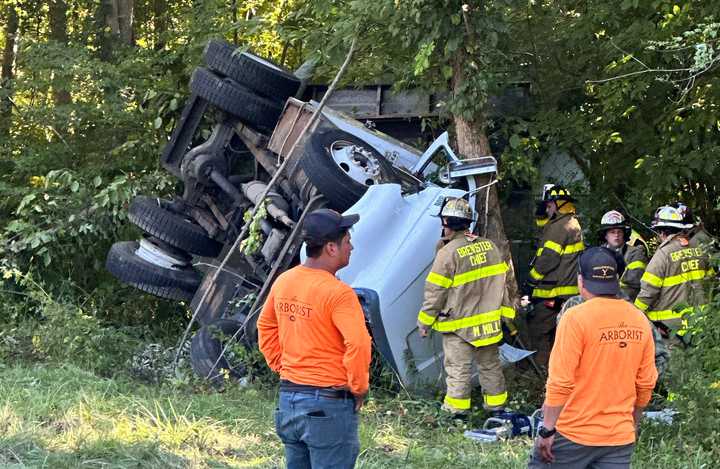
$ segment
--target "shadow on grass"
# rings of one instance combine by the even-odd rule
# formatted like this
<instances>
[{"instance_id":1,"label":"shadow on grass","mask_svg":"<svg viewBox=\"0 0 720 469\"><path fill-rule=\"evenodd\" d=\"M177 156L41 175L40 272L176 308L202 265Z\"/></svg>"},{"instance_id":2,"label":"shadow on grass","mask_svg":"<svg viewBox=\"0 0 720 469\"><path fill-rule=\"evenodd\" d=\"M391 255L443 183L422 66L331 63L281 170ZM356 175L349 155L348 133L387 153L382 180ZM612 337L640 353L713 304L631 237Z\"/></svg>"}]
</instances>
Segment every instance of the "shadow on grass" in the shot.
<instances>
[{"instance_id":1,"label":"shadow on grass","mask_svg":"<svg viewBox=\"0 0 720 469\"><path fill-rule=\"evenodd\" d=\"M147 442L128 444L121 443L116 440L97 440L82 445L74 450L50 448L30 437L18 435L6 438L0 438L0 467L7 468L25 468L23 467L60 469L69 468L112 468L116 469L133 468L184 468L201 466L216 468L231 468L241 466L202 457L202 461L188 459L163 449L159 443ZM245 463L241 467L249 467Z\"/></svg>"}]
</instances>

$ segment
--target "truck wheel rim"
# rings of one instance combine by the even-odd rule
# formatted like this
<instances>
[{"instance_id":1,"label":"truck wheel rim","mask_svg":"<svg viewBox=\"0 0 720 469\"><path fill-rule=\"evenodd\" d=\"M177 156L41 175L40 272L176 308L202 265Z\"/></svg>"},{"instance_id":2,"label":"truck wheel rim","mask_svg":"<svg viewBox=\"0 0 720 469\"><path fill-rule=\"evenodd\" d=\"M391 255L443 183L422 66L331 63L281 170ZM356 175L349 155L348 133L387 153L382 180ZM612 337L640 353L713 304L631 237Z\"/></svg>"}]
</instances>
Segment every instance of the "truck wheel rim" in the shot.
<instances>
[{"instance_id":1,"label":"truck wheel rim","mask_svg":"<svg viewBox=\"0 0 720 469\"><path fill-rule=\"evenodd\" d=\"M186 261L180 258L174 256L161 248L147 239L140 239L139 246L135 253L140 258L150 263L159 267L174 270L182 270L178 267L183 267L187 265Z\"/></svg>"},{"instance_id":2,"label":"truck wheel rim","mask_svg":"<svg viewBox=\"0 0 720 469\"><path fill-rule=\"evenodd\" d=\"M375 156L369 151L361 146L352 143L347 141L339 140L333 142L330 146L330 153L333 159L340 169L352 179L364 185L369 186L380 183L381 179L380 166Z\"/></svg>"}]
</instances>

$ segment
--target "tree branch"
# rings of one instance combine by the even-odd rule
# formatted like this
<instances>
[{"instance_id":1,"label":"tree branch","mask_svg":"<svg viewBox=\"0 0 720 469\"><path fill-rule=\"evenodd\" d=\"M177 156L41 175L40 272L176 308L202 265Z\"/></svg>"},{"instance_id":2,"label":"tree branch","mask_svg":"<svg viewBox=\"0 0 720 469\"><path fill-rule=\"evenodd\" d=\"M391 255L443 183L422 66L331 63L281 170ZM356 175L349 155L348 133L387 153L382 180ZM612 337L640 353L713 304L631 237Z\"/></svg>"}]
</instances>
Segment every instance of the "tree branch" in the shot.
<instances>
[{"instance_id":1,"label":"tree branch","mask_svg":"<svg viewBox=\"0 0 720 469\"><path fill-rule=\"evenodd\" d=\"M610 41L611 45L624 54L631 57L634 60L641 65L646 69L650 69L651 68L641 61L633 54L627 52L615 44L613 40L611 38Z\"/></svg>"},{"instance_id":2,"label":"tree branch","mask_svg":"<svg viewBox=\"0 0 720 469\"><path fill-rule=\"evenodd\" d=\"M692 69L688 68L682 68L678 69L649 69L636 71L612 77L606 79L594 80L586 80L586 83L599 84L608 82L639 75L649 73L671 73L688 72Z\"/></svg>"}]
</instances>

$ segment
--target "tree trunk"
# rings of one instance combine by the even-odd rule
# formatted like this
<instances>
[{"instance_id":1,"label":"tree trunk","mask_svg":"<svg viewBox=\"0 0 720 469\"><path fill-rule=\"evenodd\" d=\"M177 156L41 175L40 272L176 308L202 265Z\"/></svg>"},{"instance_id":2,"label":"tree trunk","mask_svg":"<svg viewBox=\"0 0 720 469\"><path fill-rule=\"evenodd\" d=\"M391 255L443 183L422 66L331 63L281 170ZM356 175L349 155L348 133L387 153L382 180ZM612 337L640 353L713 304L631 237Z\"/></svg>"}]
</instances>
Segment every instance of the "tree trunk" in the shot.
<instances>
[{"instance_id":1,"label":"tree trunk","mask_svg":"<svg viewBox=\"0 0 720 469\"><path fill-rule=\"evenodd\" d=\"M67 4L65 0L51 0L49 3L49 13L50 39L64 46L68 45L67 22ZM71 94L65 89L61 79L55 78L53 86L53 97L56 105L63 105L71 103Z\"/></svg>"},{"instance_id":2,"label":"tree trunk","mask_svg":"<svg viewBox=\"0 0 720 469\"><path fill-rule=\"evenodd\" d=\"M232 21L234 26L233 29L233 44L237 47L239 44L238 21L238 9L237 0L231 0L232 17Z\"/></svg>"},{"instance_id":3,"label":"tree trunk","mask_svg":"<svg viewBox=\"0 0 720 469\"><path fill-rule=\"evenodd\" d=\"M510 268L509 274L506 278L506 287L509 297L514 303L516 310L519 306L519 290L515 274L510 248L510 244L505 233L498 193L497 183L477 193L475 208L478 220L475 231L480 235L489 238L497 245ZM486 122L481 112L471 121L459 115L454 115L458 155L462 158L467 159L492 155L488 138L485 131ZM454 65L453 93L461 93L463 78L463 61L460 57ZM498 176L496 174L476 176L476 184L479 188L489 183Z\"/></svg>"},{"instance_id":4,"label":"tree trunk","mask_svg":"<svg viewBox=\"0 0 720 469\"><path fill-rule=\"evenodd\" d=\"M6 28L4 32L4 48L2 58L2 66L0 70L0 139L4 139L9 135L12 119L12 105L11 101L13 93L13 88L12 81L14 77L15 46L19 22L17 13L13 5L8 4L5 13L5 20Z\"/></svg>"},{"instance_id":5,"label":"tree trunk","mask_svg":"<svg viewBox=\"0 0 720 469\"><path fill-rule=\"evenodd\" d=\"M103 4L103 10L106 15L106 23L112 34L122 43L128 45L134 45L134 33L133 29L134 23L134 0L102 0Z\"/></svg>"},{"instance_id":6,"label":"tree trunk","mask_svg":"<svg viewBox=\"0 0 720 469\"><path fill-rule=\"evenodd\" d=\"M94 16L94 20L96 35L96 40L95 44L97 48L99 57L101 61L109 62L112 55L112 35L105 31L109 28L108 18L111 14L112 6L107 0L101 0L98 5Z\"/></svg>"},{"instance_id":7,"label":"tree trunk","mask_svg":"<svg viewBox=\"0 0 720 469\"><path fill-rule=\"evenodd\" d=\"M122 43L133 46L134 44L134 0L117 0L118 12L119 36Z\"/></svg>"},{"instance_id":8,"label":"tree trunk","mask_svg":"<svg viewBox=\"0 0 720 469\"><path fill-rule=\"evenodd\" d=\"M162 50L165 45L165 37L167 30L168 21L167 4L167 0L153 0L153 26L155 37L154 50Z\"/></svg>"}]
</instances>

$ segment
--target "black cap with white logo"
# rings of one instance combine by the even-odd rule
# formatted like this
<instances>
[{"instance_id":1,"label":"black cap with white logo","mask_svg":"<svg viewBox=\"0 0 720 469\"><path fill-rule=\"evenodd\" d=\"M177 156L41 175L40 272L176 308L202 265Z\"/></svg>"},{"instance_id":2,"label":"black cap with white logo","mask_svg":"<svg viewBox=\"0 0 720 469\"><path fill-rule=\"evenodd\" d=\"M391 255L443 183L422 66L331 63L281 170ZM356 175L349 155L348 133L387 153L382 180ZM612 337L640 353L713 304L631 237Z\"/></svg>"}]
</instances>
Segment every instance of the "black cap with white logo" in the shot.
<instances>
[{"instance_id":1,"label":"black cap with white logo","mask_svg":"<svg viewBox=\"0 0 720 469\"><path fill-rule=\"evenodd\" d=\"M595 295L618 295L620 290L619 287L618 266L616 254L604 247L593 247L583 251L580 257L579 262L580 273L582 277L584 286L589 292Z\"/></svg>"},{"instance_id":2,"label":"black cap with white logo","mask_svg":"<svg viewBox=\"0 0 720 469\"><path fill-rule=\"evenodd\" d=\"M303 240L310 246L320 246L331 240L338 235L343 230L349 228L353 225L358 222L360 217L356 214L344 216L336 211L329 209L318 209L308 214L303 222L302 233Z\"/></svg>"}]
</instances>

